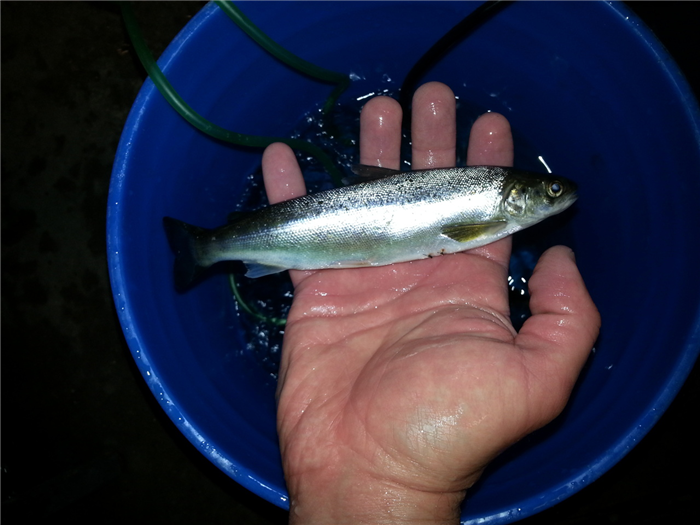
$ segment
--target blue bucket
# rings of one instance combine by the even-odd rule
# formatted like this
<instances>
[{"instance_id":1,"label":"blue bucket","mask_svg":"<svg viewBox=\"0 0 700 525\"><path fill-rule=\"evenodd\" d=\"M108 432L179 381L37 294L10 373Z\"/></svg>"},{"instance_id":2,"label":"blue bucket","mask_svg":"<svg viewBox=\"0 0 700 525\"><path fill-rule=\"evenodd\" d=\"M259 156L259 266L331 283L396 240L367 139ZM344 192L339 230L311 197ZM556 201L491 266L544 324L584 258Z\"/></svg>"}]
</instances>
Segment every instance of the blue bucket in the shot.
<instances>
[{"instance_id":1,"label":"blue bucket","mask_svg":"<svg viewBox=\"0 0 700 525\"><path fill-rule=\"evenodd\" d=\"M501 112L510 119L516 138L516 167L535 161L533 154L541 155L553 170L578 182L581 196L568 226L567 239L604 321L601 336L564 413L555 422L522 441L498 459L470 495L461 517L465 523L507 523L545 509L589 484L621 459L648 431L669 405L695 362L700 345L700 295L697 197L700 193L700 120L697 104L676 65L647 28L621 3L523 2L508 7L448 54L423 80L440 80L454 89L461 106ZM126 340L149 387L180 431L207 457L234 480L278 506L289 508L275 427L275 380L250 351L225 275L215 275L184 295L173 287L172 256L160 222L166 214L203 227L219 227L240 200L250 174L260 165L261 151L233 147L208 138L181 119L147 79L131 111L115 159L108 204L108 258L114 298ZM467 2L397 4L393 2L267 3L244 3L241 9L275 41L314 64L352 75L355 80L340 102L388 89L395 92L414 62L442 35L477 5ZM208 4L178 35L158 62L178 92L199 112L225 128L256 135L286 136L327 98L331 87L297 74L270 57L239 30L216 5Z\"/></svg>"}]
</instances>

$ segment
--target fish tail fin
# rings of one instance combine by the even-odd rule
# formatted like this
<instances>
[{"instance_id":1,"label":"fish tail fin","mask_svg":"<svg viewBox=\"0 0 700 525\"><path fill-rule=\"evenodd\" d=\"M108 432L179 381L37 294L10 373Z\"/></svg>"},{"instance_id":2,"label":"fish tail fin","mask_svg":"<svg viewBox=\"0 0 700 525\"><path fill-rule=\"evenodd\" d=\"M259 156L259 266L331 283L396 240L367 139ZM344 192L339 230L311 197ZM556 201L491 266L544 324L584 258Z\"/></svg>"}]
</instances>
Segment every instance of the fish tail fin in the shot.
<instances>
[{"instance_id":1,"label":"fish tail fin","mask_svg":"<svg viewBox=\"0 0 700 525\"><path fill-rule=\"evenodd\" d=\"M195 249L195 239L205 233L207 230L186 223L169 217L163 217L163 224L168 241L172 250L175 254L174 274L175 286L177 291L182 292L188 289L201 275L206 269L208 265L201 264L197 256Z\"/></svg>"}]
</instances>

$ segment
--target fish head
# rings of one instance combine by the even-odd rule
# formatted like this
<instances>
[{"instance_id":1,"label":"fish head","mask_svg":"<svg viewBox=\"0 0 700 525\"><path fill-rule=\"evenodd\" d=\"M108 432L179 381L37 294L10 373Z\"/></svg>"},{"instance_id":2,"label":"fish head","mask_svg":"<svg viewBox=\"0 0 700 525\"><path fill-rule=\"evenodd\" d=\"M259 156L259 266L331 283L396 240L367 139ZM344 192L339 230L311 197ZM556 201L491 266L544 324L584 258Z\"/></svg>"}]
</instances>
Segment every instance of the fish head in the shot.
<instances>
[{"instance_id":1,"label":"fish head","mask_svg":"<svg viewBox=\"0 0 700 525\"><path fill-rule=\"evenodd\" d=\"M505 179L502 206L505 213L524 227L534 224L563 211L573 204L577 198L577 185L571 180L555 175L534 174L529 172L512 172Z\"/></svg>"}]
</instances>

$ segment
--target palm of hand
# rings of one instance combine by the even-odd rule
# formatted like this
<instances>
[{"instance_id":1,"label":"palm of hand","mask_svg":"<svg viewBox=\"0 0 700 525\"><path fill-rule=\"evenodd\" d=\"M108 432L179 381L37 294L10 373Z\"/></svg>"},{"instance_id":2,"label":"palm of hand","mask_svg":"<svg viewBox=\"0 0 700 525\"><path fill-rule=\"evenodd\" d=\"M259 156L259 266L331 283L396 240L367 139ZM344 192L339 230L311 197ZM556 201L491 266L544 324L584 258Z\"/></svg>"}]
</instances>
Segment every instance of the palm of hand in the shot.
<instances>
[{"instance_id":1,"label":"palm of hand","mask_svg":"<svg viewBox=\"0 0 700 525\"><path fill-rule=\"evenodd\" d=\"M366 485L367 492L388 487L433 494L461 494L476 481L488 462L510 444L554 418L563 407L596 336L599 320L568 248L555 247L543 255L530 281L532 316L517 335L510 323L506 284L511 239L505 239L486 247L448 256L376 268L294 272L295 295L286 330L279 381L278 428L287 484L292 498L333 487L336 494ZM414 123L427 122L414 131L414 168L454 164L454 111L436 112L437 102L448 100L451 93L444 85L430 84L421 89L414 100ZM292 154L277 147L263 163L270 200L282 200L304 191ZM381 123L395 122L363 134L372 137L361 148L363 163L373 158L387 165L397 164L398 142L386 143L390 134L398 138L395 112L377 110L387 104L381 102L372 106ZM510 132L489 143L488 131L473 132L467 157L471 164L509 164L513 158ZM504 119L492 115L486 119L502 127ZM297 179L279 189L282 176Z\"/></svg>"},{"instance_id":2,"label":"palm of hand","mask_svg":"<svg viewBox=\"0 0 700 525\"><path fill-rule=\"evenodd\" d=\"M298 474L331 467L336 462L355 465L367 470L366 475L421 490L450 492L462 490L476 479L464 479L481 471L487 461L516 438L532 428L522 415L530 412L528 391L528 365L521 350L514 343L514 331L507 318L507 299L505 295L505 269L498 263L470 253L375 269L330 271L313 274L298 284L285 342L282 384L286 392L280 401L280 430L284 456ZM481 274L479 283L461 283L460 275ZM506 441L491 438L494 434L504 436Z\"/></svg>"}]
</instances>

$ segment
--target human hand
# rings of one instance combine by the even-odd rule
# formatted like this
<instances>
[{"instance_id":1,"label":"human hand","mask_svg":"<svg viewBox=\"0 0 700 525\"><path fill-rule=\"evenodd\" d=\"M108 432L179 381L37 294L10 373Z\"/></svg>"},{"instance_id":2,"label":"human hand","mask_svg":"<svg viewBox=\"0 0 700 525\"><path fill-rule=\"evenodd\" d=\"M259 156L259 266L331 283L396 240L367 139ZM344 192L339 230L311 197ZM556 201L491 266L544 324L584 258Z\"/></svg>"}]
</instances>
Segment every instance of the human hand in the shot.
<instances>
[{"instance_id":1,"label":"human hand","mask_svg":"<svg viewBox=\"0 0 700 525\"><path fill-rule=\"evenodd\" d=\"M286 326L278 386L278 431L286 480L290 496L290 523L458 522L460 502L490 461L515 441L552 420L562 410L598 333L600 320L568 248L555 246L543 254L529 282L531 316L517 334L509 321L507 279L511 242L508 237L489 245L457 254L381 267L290 272L296 290ZM446 85L430 82L416 92L413 105L413 169L455 166L456 133L454 95ZM401 114L397 101L379 96L365 104L361 118L360 162L398 169ZM467 157L467 164L512 166L513 148L509 124L503 116L487 112L472 127ZM281 143L268 147L263 158L264 179L271 203L304 194L304 182L292 151Z\"/></svg>"}]
</instances>

